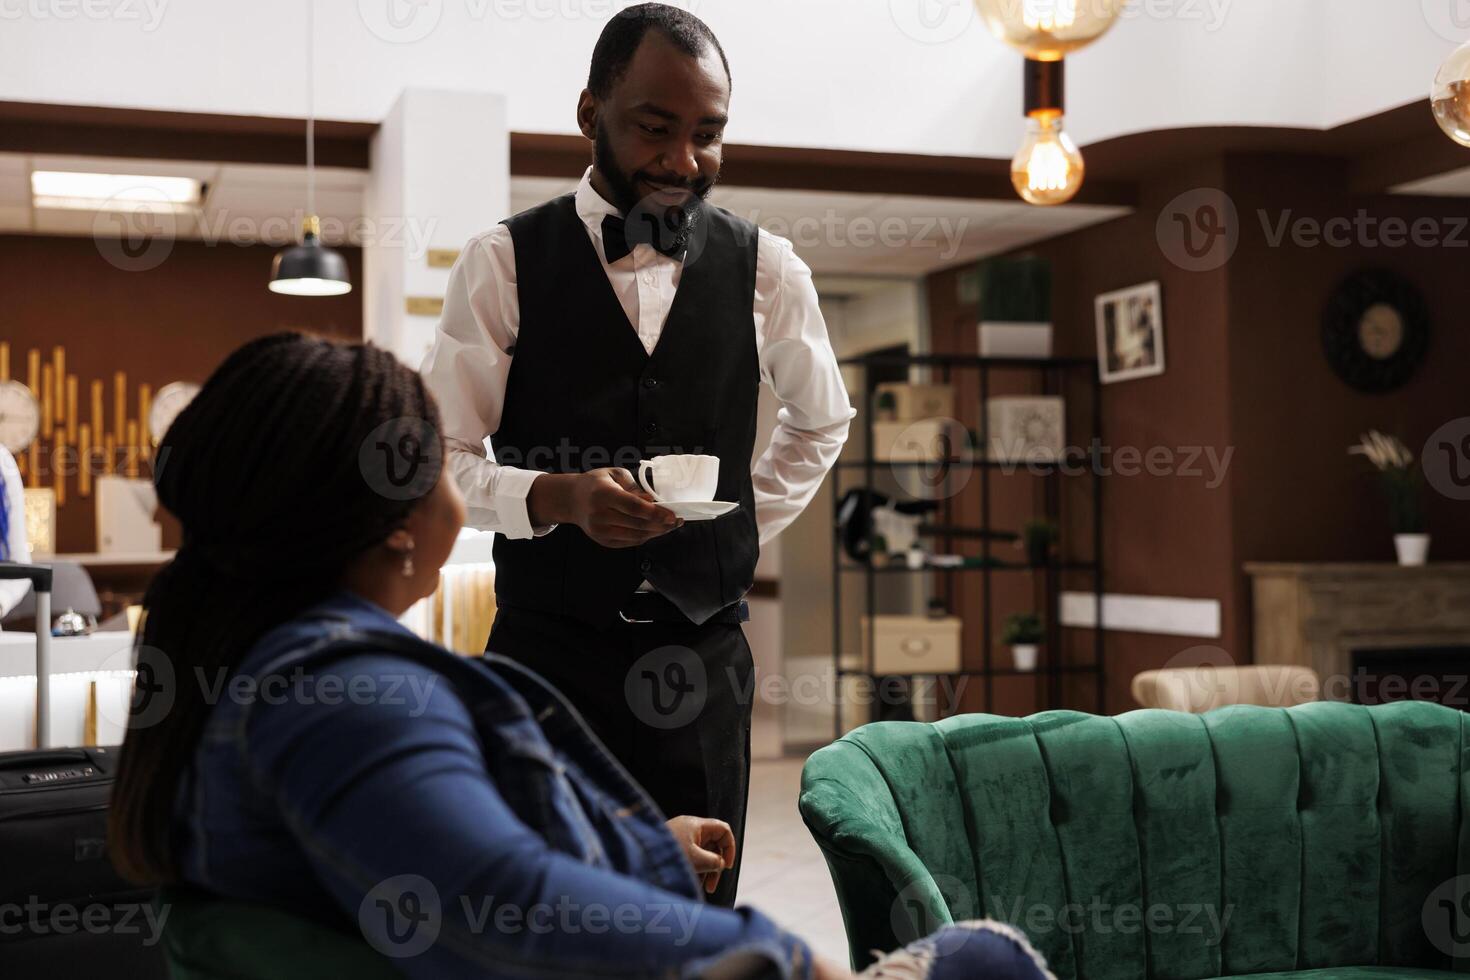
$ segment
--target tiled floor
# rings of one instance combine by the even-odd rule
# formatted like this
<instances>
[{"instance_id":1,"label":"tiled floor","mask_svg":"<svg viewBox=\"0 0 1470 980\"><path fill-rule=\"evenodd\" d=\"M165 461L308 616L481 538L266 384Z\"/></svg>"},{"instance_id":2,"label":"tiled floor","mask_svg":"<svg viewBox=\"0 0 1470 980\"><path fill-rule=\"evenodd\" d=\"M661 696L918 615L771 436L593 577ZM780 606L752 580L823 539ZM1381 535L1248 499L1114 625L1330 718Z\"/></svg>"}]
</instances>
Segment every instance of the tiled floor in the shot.
<instances>
[{"instance_id":1,"label":"tiled floor","mask_svg":"<svg viewBox=\"0 0 1470 980\"><path fill-rule=\"evenodd\" d=\"M758 908L791 932L806 940L817 954L845 964L849 956L839 906L824 859L798 814L796 803L803 759L757 760L752 766L751 789L738 903Z\"/></svg>"}]
</instances>

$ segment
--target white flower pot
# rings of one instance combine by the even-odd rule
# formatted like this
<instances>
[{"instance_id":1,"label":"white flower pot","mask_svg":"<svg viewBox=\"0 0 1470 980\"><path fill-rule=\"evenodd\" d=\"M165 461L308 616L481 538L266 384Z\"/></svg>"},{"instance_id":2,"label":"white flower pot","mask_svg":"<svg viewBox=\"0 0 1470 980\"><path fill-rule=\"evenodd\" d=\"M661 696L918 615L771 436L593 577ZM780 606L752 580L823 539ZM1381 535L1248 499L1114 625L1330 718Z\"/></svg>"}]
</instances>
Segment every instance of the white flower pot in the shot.
<instances>
[{"instance_id":1,"label":"white flower pot","mask_svg":"<svg viewBox=\"0 0 1470 980\"><path fill-rule=\"evenodd\" d=\"M1038 646L1033 644L1018 644L1012 646L1013 663L1016 670L1026 672L1035 671L1038 660Z\"/></svg>"},{"instance_id":2,"label":"white flower pot","mask_svg":"<svg viewBox=\"0 0 1470 980\"><path fill-rule=\"evenodd\" d=\"M1406 567L1423 566L1427 560L1431 538L1429 534L1397 534L1394 538L1399 564Z\"/></svg>"}]
</instances>

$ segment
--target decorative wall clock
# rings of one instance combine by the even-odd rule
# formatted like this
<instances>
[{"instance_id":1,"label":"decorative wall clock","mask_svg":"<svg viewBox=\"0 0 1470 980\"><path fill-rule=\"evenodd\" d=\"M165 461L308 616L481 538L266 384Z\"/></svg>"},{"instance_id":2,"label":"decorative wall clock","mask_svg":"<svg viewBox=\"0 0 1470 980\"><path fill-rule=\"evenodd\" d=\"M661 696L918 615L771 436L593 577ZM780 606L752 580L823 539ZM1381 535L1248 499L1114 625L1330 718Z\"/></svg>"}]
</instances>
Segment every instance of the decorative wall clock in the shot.
<instances>
[{"instance_id":1,"label":"decorative wall clock","mask_svg":"<svg viewBox=\"0 0 1470 980\"><path fill-rule=\"evenodd\" d=\"M160 443L167 430L177 416L199 392L200 385L190 382L173 382L162 387L153 398L149 413L148 424L150 433L155 444Z\"/></svg>"},{"instance_id":2,"label":"decorative wall clock","mask_svg":"<svg viewBox=\"0 0 1470 980\"><path fill-rule=\"evenodd\" d=\"M38 434L41 423L41 407L35 396L25 384L14 380L0 382L0 443L13 454L18 454L30 446Z\"/></svg>"},{"instance_id":3,"label":"decorative wall clock","mask_svg":"<svg viewBox=\"0 0 1470 980\"><path fill-rule=\"evenodd\" d=\"M1397 274L1381 270L1369 270L1352 274L1341 284L1329 302L1323 319L1323 342L1328 361L1339 377L1351 386L1365 392L1386 392L1400 387L1410 379L1428 351L1430 324L1428 304L1416 286Z\"/></svg>"}]
</instances>

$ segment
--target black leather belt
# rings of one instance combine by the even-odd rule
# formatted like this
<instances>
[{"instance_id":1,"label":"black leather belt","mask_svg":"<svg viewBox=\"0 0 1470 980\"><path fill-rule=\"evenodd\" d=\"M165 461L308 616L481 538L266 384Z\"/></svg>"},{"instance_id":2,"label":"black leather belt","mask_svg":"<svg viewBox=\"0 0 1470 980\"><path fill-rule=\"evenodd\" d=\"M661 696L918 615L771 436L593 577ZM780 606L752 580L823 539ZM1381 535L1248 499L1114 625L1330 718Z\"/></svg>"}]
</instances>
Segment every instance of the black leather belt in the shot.
<instances>
[{"instance_id":1,"label":"black leather belt","mask_svg":"<svg viewBox=\"0 0 1470 980\"><path fill-rule=\"evenodd\" d=\"M689 618L672 602L656 592L636 592L621 605L620 614L625 623L665 623L691 625ZM737 625L749 621L750 617L748 602L740 600L716 612L707 622L720 624Z\"/></svg>"}]
</instances>

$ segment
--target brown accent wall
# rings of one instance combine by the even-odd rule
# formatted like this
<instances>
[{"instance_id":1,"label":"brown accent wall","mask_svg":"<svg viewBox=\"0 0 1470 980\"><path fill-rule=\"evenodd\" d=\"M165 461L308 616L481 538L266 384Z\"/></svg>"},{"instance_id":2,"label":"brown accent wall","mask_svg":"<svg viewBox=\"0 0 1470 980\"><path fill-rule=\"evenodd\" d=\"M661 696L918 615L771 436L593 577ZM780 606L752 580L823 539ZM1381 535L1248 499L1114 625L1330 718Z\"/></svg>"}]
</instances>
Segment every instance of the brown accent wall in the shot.
<instances>
[{"instance_id":1,"label":"brown accent wall","mask_svg":"<svg viewBox=\"0 0 1470 980\"><path fill-rule=\"evenodd\" d=\"M1345 453L1369 427L1401 435L1417 455L1432 432L1449 420L1470 415L1470 324L1470 199L1390 196L1356 197L1345 192L1352 175L1328 160L1242 156L1227 159L1227 179L1242 219L1241 245L1230 265L1231 428L1240 450L1234 472L1233 527L1237 576L1242 562L1263 560L1390 561L1395 557L1386 511L1366 460ZM1425 295L1432 316L1430 352L1417 373L1399 390L1381 394L1361 394L1338 379L1322 353L1320 331L1323 307L1343 278L1362 268L1387 268L1415 284ZM1289 235L1274 247L1262 223L1275 229L1289 208L1291 221L1366 218L1367 237L1347 248L1298 246ZM1431 560L1470 558L1470 505L1428 491L1428 526L1434 537ZM1459 242L1436 247L1382 246L1382 222L1398 218L1410 226L1424 218ZM1241 630L1249 629L1248 608L1234 609Z\"/></svg>"},{"instance_id":2,"label":"brown accent wall","mask_svg":"<svg viewBox=\"0 0 1470 980\"><path fill-rule=\"evenodd\" d=\"M1470 215L1470 201L1356 196L1349 193L1350 167L1324 158L1222 155L1156 173L1143 183L1135 214L1028 248L1052 260L1058 354L1095 355L1094 299L1098 294L1154 280L1162 283L1167 371L1162 375L1103 388L1103 438L1112 449L1209 447L1234 453L1224 482L1212 490L1203 477L1111 474L1104 482L1106 587L1112 593L1219 599L1223 609L1219 640L1109 632L1107 709L1118 712L1135 706L1128 689L1132 676L1200 643L1219 645L1240 663L1251 661L1249 584L1241 568L1249 560L1393 560L1387 519L1364 460L1346 456L1346 448L1368 427L1400 431L1416 450L1439 424L1470 413L1470 386L1463 377L1470 346L1461 311L1470 308L1469 248L1384 248L1356 242L1349 248L1270 246L1258 212L1276 222L1287 208L1298 218L1354 217L1362 207L1375 217L1450 219ZM1434 339L1428 361L1403 390L1378 396L1357 393L1333 375L1321 350L1320 317L1335 285L1350 272L1370 265L1394 269L1420 285L1434 313ZM1164 257L1155 232L1158 217L1177 194L1200 187L1224 188L1236 203L1241 219L1241 242L1233 260L1220 270L1187 273ZM976 311L956 303L956 269L929 277L930 303L935 350L974 353ZM1430 494L1434 558L1470 557L1470 516L1467 507ZM994 524L1015 524L1036 510L1036 492L1012 487L998 495ZM1039 705L1032 685L998 681L996 710L1023 714ZM967 581L961 608L969 634L978 636L978 586ZM1089 654L1085 633L1071 631L1065 657L1078 660ZM1091 708L1085 685L1070 685L1068 705ZM1024 607L1032 593L1022 590L1005 600Z\"/></svg>"},{"instance_id":3,"label":"brown accent wall","mask_svg":"<svg viewBox=\"0 0 1470 980\"><path fill-rule=\"evenodd\" d=\"M345 339L362 338L361 292L333 298L282 297L266 287L275 249L265 246L208 245L200 242L176 242L162 263L145 271L126 271L107 261L92 238L0 235L0 339L10 343L12 376L25 380L26 351L39 347L45 360L55 345L65 345L67 371L78 376L84 406L92 378L106 380L106 407L110 414L114 371L127 372L131 414L136 411L136 384L148 382L155 392L163 385L178 380L202 382L230 351L252 338L285 329L297 329ZM95 551L95 498L79 498L75 476L68 478L67 501L58 511L58 552ZM355 284L362 284L361 250L343 249Z\"/></svg>"}]
</instances>

